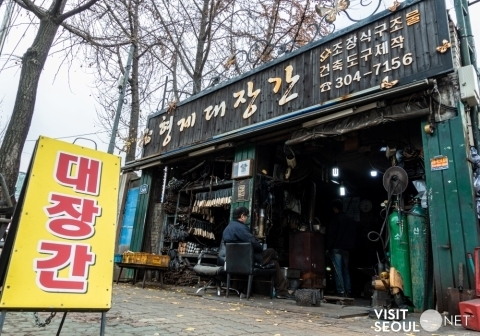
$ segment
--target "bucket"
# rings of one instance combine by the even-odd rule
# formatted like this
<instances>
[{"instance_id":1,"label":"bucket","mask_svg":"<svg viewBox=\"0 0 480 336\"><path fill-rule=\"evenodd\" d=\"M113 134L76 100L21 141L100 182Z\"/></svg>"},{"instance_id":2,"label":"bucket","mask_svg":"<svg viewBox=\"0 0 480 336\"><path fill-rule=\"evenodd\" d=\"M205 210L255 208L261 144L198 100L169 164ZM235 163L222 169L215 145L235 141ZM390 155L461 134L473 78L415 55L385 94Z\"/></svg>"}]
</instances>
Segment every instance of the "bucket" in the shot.
<instances>
[{"instance_id":1,"label":"bucket","mask_svg":"<svg viewBox=\"0 0 480 336\"><path fill-rule=\"evenodd\" d=\"M280 268L281 271L284 276L285 277L291 279L299 279L300 277L301 270L292 268L282 267L284 268Z\"/></svg>"}]
</instances>

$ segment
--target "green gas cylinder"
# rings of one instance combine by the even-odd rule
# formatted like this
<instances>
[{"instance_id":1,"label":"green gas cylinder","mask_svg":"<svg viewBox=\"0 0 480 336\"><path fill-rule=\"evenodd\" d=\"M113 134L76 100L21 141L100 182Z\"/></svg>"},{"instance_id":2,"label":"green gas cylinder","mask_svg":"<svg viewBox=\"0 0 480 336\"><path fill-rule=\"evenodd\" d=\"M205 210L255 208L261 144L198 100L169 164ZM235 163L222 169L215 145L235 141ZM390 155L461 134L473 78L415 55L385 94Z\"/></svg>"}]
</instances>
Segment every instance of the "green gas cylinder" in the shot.
<instances>
[{"instance_id":1,"label":"green gas cylinder","mask_svg":"<svg viewBox=\"0 0 480 336\"><path fill-rule=\"evenodd\" d=\"M395 208L389 216L390 242L390 265L396 269L401 274L404 286L404 295L412 299L412 288L410 264L409 245L407 219L403 212L399 215L398 205L395 205Z\"/></svg>"},{"instance_id":2,"label":"green gas cylinder","mask_svg":"<svg viewBox=\"0 0 480 336\"><path fill-rule=\"evenodd\" d=\"M425 299L429 297L426 292L426 288L428 288L427 272L428 230L426 211L420 206L420 199L415 198L413 208L407 214L410 258L411 273L413 274L412 281L412 300L415 306L414 311L417 312L423 312L424 310L429 309L428 304Z\"/></svg>"}]
</instances>

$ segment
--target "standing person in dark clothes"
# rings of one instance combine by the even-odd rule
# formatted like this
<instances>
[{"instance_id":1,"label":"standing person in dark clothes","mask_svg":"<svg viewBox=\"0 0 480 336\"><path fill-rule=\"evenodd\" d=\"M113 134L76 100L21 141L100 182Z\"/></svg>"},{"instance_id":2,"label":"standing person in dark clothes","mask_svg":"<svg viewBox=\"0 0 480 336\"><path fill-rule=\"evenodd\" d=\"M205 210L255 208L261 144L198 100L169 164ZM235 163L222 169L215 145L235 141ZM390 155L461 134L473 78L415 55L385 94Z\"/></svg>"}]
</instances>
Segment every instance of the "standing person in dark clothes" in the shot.
<instances>
[{"instance_id":1,"label":"standing person in dark clothes","mask_svg":"<svg viewBox=\"0 0 480 336\"><path fill-rule=\"evenodd\" d=\"M271 248L263 250L262 245L255 238L245 225L249 216L249 210L244 207L238 207L233 212L233 218L223 232L221 248L220 247L219 256L224 259L225 257L225 247L224 243L232 243L251 242L254 249L254 257L255 263L262 265L266 265L270 263L274 263L277 273L275 279L275 286L277 298L286 298L293 299L294 297L288 290L288 281L284 276L280 270L279 264L277 260L277 255L275 250Z\"/></svg>"},{"instance_id":2,"label":"standing person in dark clothes","mask_svg":"<svg viewBox=\"0 0 480 336\"><path fill-rule=\"evenodd\" d=\"M343 212L343 200L337 199L332 202L331 206L334 214L330 224L327 236L327 252L330 251L334 263L337 271L335 276L336 290L339 295L349 297L351 294L351 287L350 276L348 267L349 259L349 252L355 248L356 233L357 229L354 220Z\"/></svg>"}]
</instances>

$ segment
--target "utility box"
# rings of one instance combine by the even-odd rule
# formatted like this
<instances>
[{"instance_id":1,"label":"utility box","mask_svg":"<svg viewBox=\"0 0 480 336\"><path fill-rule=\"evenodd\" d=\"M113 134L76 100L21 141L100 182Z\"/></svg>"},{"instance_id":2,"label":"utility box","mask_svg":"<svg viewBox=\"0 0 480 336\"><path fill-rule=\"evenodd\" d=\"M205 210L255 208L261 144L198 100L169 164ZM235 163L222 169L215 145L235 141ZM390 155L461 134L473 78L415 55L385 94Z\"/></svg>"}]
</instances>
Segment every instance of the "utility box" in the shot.
<instances>
[{"instance_id":1,"label":"utility box","mask_svg":"<svg viewBox=\"0 0 480 336\"><path fill-rule=\"evenodd\" d=\"M480 93L477 74L475 69L473 65L469 65L459 68L458 71L460 88L461 100L465 103L472 107L480 104Z\"/></svg>"}]
</instances>

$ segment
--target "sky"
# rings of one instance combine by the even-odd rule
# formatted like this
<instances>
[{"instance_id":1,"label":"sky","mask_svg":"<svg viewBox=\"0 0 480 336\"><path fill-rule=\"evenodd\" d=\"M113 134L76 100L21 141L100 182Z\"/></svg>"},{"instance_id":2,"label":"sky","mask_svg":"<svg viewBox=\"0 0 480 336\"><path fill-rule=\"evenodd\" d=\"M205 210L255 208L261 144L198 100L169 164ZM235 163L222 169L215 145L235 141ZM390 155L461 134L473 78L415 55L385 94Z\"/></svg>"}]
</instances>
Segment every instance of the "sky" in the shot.
<instances>
[{"instance_id":1,"label":"sky","mask_svg":"<svg viewBox=\"0 0 480 336\"><path fill-rule=\"evenodd\" d=\"M69 69L65 66L60 67L63 59L61 54L49 56L40 80L34 114L27 140L23 150L20 171L26 172L34 149L35 141L42 135L48 137L61 139L68 142L92 148L96 145L98 150L107 151L109 140L108 133L98 125L96 114L96 107L99 108L94 99L95 91L93 84L92 68L89 74L82 65L81 59L76 60ZM6 124L13 109L20 73L20 67L13 64L17 57L22 55L33 41L34 35L32 29L26 25L21 25L13 28L9 34L0 59L0 127ZM472 29L478 48L480 48L480 20L472 20ZM470 6L471 18L480 17L480 3ZM6 2L0 9L0 23L3 18ZM447 8L453 8L453 0L447 0ZM393 0L386 0L382 6L390 6ZM360 0L353 0L352 4ZM86 138L91 140L80 139L78 138Z\"/></svg>"}]
</instances>

